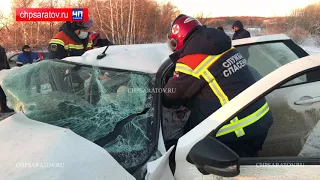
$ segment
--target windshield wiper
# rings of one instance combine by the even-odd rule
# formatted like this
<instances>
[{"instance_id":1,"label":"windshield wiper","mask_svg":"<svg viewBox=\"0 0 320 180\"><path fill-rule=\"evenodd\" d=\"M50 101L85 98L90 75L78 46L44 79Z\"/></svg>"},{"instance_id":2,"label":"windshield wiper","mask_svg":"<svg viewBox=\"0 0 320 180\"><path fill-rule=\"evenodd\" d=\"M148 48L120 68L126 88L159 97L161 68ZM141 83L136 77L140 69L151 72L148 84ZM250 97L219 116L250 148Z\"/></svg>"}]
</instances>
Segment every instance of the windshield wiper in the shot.
<instances>
[{"instance_id":1,"label":"windshield wiper","mask_svg":"<svg viewBox=\"0 0 320 180\"><path fill-rule=\"evenodd\" d=\"M109 143L117 138L117 136L121 134L122 132L123 127L136 117L147 113L148 112L150 108L145 108L142 112L135 114L130 115L127 117L123 119L116 123L114 130L103 137L99 138L93 142L102 147Z\"/></svg>"}]
</instances>

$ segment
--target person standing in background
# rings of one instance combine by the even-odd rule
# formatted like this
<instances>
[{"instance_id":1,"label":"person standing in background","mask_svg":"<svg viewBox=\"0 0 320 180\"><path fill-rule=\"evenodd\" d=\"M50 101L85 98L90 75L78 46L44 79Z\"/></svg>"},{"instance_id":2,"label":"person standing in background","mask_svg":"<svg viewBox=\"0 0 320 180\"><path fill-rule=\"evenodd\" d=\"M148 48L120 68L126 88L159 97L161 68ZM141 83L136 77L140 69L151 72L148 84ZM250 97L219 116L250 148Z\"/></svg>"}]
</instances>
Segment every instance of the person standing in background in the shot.
<instances>
[{"instance_id":1,"label":"person standing in background","mask_svg":"<svg viewBox=\"0 0 320 180\"><path fill-rule=\"evenodd\" d=\"M218 26L220 27L216 28L222 31L225 32L223 28L224 27Z\"/></svg>"},{"instance_id":2,"label":"person standing in background","mask_svg":"<svg viewBox=\"0 0 320 180\"><path fill-rule=\"evenodd\" d=\"M233 35L232 40L242 39L245 38L249 38L251 37L250 32L244 29L243 23L239 20L238 20L233 23L232 28L234 29L235 33ZM241 47L243 48L238 48L238 51L243 55L245 59L249 60L250 56L249 49L248 47Z\"/></svg>"},{"instance_id":3,"label":"person standing in background","mask_svg":"<svg viewBox=\"0 0 320 180\"><path fill-rule=\"evenodd\" d=\"M248 38L251 37L250 32L244 29L244 25L243 24L240 20L237 20L233 23L232 28L234 29L235 33L233 35L232 40L240 39L244 38Z\"/></svg>"},{"instance_id":4,"label":"person standing in background","mask_svg":"<svg viewBox=\"0 0 320 180\"><path fill-rule=\"evenodd\" d=\"M37 53L35 53L31 51L31 47L28 45L24 45L22 48L22 53L17 57L16 64L18 66L22 66L26 64L33 64L31 63L36 62L40 60L40 59Z\"/></svg>"}]
</instances>

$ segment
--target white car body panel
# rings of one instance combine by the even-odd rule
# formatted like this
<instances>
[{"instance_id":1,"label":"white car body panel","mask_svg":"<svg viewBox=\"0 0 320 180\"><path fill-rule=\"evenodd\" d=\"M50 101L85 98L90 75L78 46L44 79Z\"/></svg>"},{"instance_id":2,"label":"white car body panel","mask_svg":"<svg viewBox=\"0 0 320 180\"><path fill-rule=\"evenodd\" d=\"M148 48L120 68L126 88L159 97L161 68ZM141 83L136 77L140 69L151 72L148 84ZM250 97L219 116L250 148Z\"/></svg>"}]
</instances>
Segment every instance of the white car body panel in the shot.
<instances>
[{"instance_id":1,"label":"white car body panel","mask_svg":"<svg viewBox=\"0 0 320 180\"><path fill-rule=\"evenodd\" d=\"M126 171L109 153L99 146L74 133L70 130L35 121L27 118L23 113L19 112L4 120L0 121L0 145L2 157L0 155L0 169L1 179L12 180L44 180L70 179L85 180L91 179L102 180L108 179L127 180L134 180L135 178ZM24 164L26 163L34 163L32 164Z\"/></svg>"},{"instance_id":2,"label":"white car body panel","mask_svg":"<svg viewBox=\"0 0 320 180\"><path fill-rule=\"evenodd\" d=\"M249 103L262 94L278 84L278 83L287 78L300 72L310 68L320 66L320 55L311 55L289 63L283 66L264 77L253 85L248 88L233 99L199 124L179 139L177 146L176 153L176 170L175 175L176 179L180 180L185 179L190 179L194 180L206 177L198 171L195 166L186 161L187 154L188 154L193 146L221 124L223 123L238 112ZM250 173L241 172L241 174L237 178L248 176L250 177L257 172L258 168L254 167L251 169L249 169ZM281 170L282 168L277 169L281 177L278 178L282 178L285 176L281 173L293 168L289 166L287 170ZM271 171L276 169L272 168L269 169L265 168L263 170L269 172L266 174L273 175ZM209 179L218 179L222 177L216 177L213 175L207 175ZM317 176L320 177L320 172L318 172ZM303 176L299 176L300 180ZM186 173L191 171L193 173Z\"/></svg>"},{"instance_id":3,"label":"white car body panel","mask_svg":"<svg viewBox=\"0 0 320 180\"><path fill-rule=\"evenodd\" d=\"M263 42L283 40L289 40L290 38L284 34L275 34L273 35L257 36L253 37L240 39L234 40L232 41L232 45L234 46L246 44L249 44Z\"/></svg>"},{"instance_id":4,"label":"white car body panel","mask_svg":"<svg viewBox=\"0 0 320 180\"><path fill-rule=\"evenodd\" d=\"M158 159L147 164L147 174L145 178L147 180L175 180L175 179L172 174L169 164L169 157L174 148L174 146L172 146L165 154Z\"/></svg>"},{"instance_id":5,"label":"white car body panel","mask_svg":"<svg viewBox=\"0 0 320 180\"><path fill-rule=\"evenodd\" d=\"M159 151L163 156L166 152L166 150L164 142L164 138L163 137L161 125L160 126L159 136L158 143L158 149Z\"/></svg>"},{"instance_id":6,"label":"white car body panel","mask_svg":"<svg viewBox=\"0 0 320 180\"><path fill-rule=\"evenodd\" d=\"M147 180L175 180L174 175L173 175L169 165L169 157L171 153L173 150L174 146L172 147L167 151L166 150L164 142L164 137L163 139L161 124L160 127L158 143L158 150L162 155L161 157L155 160L148 163L147 164L147 174L145 178Z\"/></svg>"}]
</instances>

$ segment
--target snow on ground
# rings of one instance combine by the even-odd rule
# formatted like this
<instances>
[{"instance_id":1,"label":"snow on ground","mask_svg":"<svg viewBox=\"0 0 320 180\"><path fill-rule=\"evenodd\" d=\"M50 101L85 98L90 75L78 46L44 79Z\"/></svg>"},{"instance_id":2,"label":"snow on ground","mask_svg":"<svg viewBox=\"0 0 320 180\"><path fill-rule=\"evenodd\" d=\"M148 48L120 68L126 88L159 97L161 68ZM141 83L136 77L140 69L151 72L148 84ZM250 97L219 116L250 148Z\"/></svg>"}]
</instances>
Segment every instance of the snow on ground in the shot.
<instances>
[{"instance_id":1,"label":"snow on ground","mask_svg":"<svg viewBox=\"0 0 320 180\"><path fill-rule=\"evenodd\" d=\"M310 54L315 54L320 53L320 47L318 46L317 45L316 39L311 37L310 37L306 39L301 46L302 48Z\"/></svg>"},{"instance_id":2,"label":"snow on ground","mask_svg":"<svg viewBox=\"0 0 320 180\"><path fill-rule=\"evenodd\" d=\"M318 47L305 46L301 45L301 46L304 50L310 54L316 54L320 53L320 48Z\"/></svg>"},{"instance_id":3,"label":"snow on ground","mask_svg":"<svg viewBox=\"0 0 320 180\"><path fill-rule=\"evenodd\" d=\"M316 54L320 53L320 47L317 47L315 39L310 37L311 38L306 39L302 45L300 45L304 50L310 54ZM261 31L249 29L250 33L251 33L252 37L260 35L258 34L260 33L256 33ZM232 37L232 36L234 32L230 31L226 31L226 34L231 37Z\"/></svg>"}]
</instances>

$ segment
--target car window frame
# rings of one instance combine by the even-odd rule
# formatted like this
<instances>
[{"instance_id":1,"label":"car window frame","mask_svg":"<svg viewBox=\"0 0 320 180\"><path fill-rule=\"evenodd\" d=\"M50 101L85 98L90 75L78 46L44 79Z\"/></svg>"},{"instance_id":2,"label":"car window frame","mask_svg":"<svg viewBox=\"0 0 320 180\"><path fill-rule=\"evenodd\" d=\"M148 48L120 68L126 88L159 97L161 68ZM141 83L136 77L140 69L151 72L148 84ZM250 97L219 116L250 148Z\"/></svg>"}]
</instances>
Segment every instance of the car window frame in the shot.
<instances>
[{"instance_id":1,"label":"car window frame","mask_svg":"<svg viewBox=\"0 0 320 180\"><path fill-rule=\"evenodd\" d=\"M157 79L158 81L157 88L163 88L165 84L164 84L163 80L170 71L174 66L174 65L173 61L169 58L167 58L160 67L157 73ZM159 108L159 114L158 114L160 121L159 126L164 127L163 122L163 110L162 101L163 99L161 94L159 92L157 95L158 102L157 104L157 108ZM163 130L162 131L163 133Z\"/></svg>"},{"instance_id":2,"label":"car window frame","mask_svg":"<svg viewBox=\"0 0 320 180\"><path fill-rule=\"evenodd\" d=\"M161 123L159 108L159 93L155 94L153 94L154 118L155 123L154 124L150 130L150 131L155 132L152 136L150 140L154 142L153 147L149 148L152 150L150 152L144 161L134 167L135 170L137 170L144 166L157 151L158 150L158 146L160 127L160 121ZM131 70L127 70L115 68L100 67L96 66L79 63L58 59L43 59L46 61L50 60L53 61L59 62L72 65L80 65L82 69L83 67L88 68L97 68L101 70L106 71L111 70L109 71L125 72L136 73L134 74L145 75L149 76L153 73L149 73ZM161 84L161 78L159 78L159 77L161 73L157 73L154 85L155 88L159 88L157 85ZM40 63L44 61L41 61L37 63ZM160 98L161 100L161 95Z\"/></svg>"},{"instance_id":3,"label":"car window frame","mask_svg":"<svg viewBox=\"0 0 320 180\"><path fill-rule=\"evenodd\" d=\"M240 157L240 166L247 165L251 166L254 165L258 165L262 163L269 163L273 164L282 163L303 163L303 165L320 165L320 156L310 156L306 157L300 156L280 156L276 157ZM300 72L293 75L285 79L284 79L274 86L263 93L256 97L250 102L248 103L237 112L233 115L228 118L227 120L220 124L217 128L210 132L207 136L214 137L215 137L219 129L225 125L229 123L229 121L236 117L239 112L251 105L258 100L268 95L274 91L278 89L284 84L302 75L306 74L315 70L315 69L320 70L320 66L317 66ZM320 84L320 79L319 82Z\"/></svg>"},{"instance_id":4,"label":"car window frame","mask_svg":"<svg viewBox=\"0 0 320 180\"><path fill-rule=\"evenodd\" d=\"M258 45L265 44L278 43L282 43L288 47L298 58L299 59L310 55L301 47L295 43L291 39L287 39L285 40L275 40L269 41L257 42L242 44L238 45L234 45L235 48L240 47L247 46ZM293 86L305 84L315 82L313 81L309 81L307 80L306 82L296 83L287 85L283 85L277 88L278 89L280 89ZM305 75L309 76L306 74L305 74ZM288 82L290 82L289 80Z\"/></svg>"}]
</instances>

